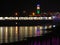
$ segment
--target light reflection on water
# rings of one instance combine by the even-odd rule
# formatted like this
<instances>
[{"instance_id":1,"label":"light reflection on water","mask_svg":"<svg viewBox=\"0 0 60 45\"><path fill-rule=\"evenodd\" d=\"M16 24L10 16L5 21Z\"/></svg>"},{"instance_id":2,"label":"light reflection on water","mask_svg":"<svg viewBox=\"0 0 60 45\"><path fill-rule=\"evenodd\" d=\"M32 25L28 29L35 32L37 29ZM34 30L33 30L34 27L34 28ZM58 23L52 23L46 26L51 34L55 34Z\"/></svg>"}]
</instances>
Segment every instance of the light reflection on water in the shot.
<instances>
[{"instance_id":1,"label":"light reflection on water","mask_svg":"<svg viewBox=\"0 0 60 45\"><path fill-rule=\"evenodd\" d=\"M0 43L4 43L2 42L6 43L11 42L20 41L26 39L28 38L26 37L31 37L42 36L44 33L51 32L51 30L49 31L45 30L53 27L51 26L53 25L48 25L50 26L3 26L5 27L0 26Z\"/></svg>"}]
</instances>

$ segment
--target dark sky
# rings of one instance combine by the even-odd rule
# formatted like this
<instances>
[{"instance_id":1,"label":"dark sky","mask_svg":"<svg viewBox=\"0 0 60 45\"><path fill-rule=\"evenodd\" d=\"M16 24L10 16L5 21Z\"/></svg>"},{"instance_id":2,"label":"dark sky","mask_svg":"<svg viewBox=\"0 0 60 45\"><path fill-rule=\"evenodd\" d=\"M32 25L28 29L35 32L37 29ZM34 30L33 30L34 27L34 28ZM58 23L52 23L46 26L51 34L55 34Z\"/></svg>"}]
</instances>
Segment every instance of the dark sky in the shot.
<instances>
[{"instance_id":1,"label":"dark sky","mask_svg":"<svg viewBox=\"0 0 60 45\"><path fill-rule=\"evenodd\" d=\"M15 10L17 10L21 11L25 9L26 10L31 10L32 11L36 6L37 2L39 2L41 6L41 10L51 10L55 11L56 10L60 11L60 2L58 0L54 1L56 0L1 0L0 3L0 14L8 14Z\"/></svg>"}]
</instances>

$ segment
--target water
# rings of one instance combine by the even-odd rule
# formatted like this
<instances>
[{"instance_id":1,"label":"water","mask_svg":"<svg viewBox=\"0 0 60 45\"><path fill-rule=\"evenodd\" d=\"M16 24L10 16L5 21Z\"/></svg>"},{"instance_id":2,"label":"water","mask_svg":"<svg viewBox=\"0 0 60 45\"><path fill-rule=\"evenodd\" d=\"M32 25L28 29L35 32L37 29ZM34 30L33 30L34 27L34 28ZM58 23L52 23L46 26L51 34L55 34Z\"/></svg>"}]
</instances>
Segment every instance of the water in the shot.
<instances>
[{"instance_id":1,"label":"water","mask_svg":"<svg viewBox=\"0 0 60 45\"><path fill-rule=\"evenodd\" d=\"M20 41L27 40L27 37L33 37L40 36L44 36L42 35L50 32L53 30L47 30L45 29L50 29L54 26L50 25L46 26L47 25L43 26L2 26L4 27L0 26L0 43L7 43ZM40 44L40 43L39 42L39 44Z\"/></svg>"}]
</instances>

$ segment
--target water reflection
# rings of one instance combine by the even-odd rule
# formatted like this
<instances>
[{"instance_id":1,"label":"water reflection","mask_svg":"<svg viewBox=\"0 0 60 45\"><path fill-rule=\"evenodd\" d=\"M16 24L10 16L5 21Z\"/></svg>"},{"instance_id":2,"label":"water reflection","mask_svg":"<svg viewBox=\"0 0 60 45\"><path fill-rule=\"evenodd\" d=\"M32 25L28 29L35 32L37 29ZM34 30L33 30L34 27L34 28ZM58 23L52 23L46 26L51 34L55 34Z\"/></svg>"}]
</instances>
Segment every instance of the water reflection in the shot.
<instances>
[{"instance_id":1,"label":"water reflection","mask_svg":"<svg viewBox=\"0 0 60 45\"><path fill-rule=\"evenodd\" d=\"M25 39L26 41L27 37L32 37L41 36L46 33L53 31L51 30L47 31L46 29L52 28L53 26L54 25L52 25L47 26L7 26L1 27L0 25L0 43L4 43L2 42L6 43L10 42L21 41ZM56 26L54 26L54 27L55 27Z\"/></svg>"},{"instance_id":2,"label":"water reflection","mask_svg":"<svg viewBox=\"0 0 60 45\"><path fill-rule=\"evenodd\" d=\"M13 33L14 27L9 27L10 31L9 29L10 36L9 34L10 40L10 42L13 41Z\"/></svg>"},{"instance_id":3,"label":"water reflection","mask_svg":"<svg viewBox=\"0 0 60 45\"><path fill-rule=\"evenodd\" d=\"M0 43L4 42L3 41L3 27L0 27Z\"/></svg>"}]
</instances>

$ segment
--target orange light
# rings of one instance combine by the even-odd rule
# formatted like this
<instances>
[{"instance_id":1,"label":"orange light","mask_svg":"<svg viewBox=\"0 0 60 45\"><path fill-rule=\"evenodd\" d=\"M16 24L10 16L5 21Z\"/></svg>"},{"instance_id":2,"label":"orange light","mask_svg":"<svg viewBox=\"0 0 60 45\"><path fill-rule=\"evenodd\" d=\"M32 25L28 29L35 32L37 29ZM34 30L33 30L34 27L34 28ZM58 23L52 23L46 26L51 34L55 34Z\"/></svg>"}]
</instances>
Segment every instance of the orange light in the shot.
<instances>
[{"instance_id":1,"label":"orange light","mask_svg":"<svg viewBox=\"0 0 60 45\"><path fill-rule=\"evenodd\" d=\"M18 12L15 12L15 16L18 16Z\"/></svg>"},{"instance_id":2,"label":"orange light","mask_svg":"<svg viewBox=\"0 0 60 45\"><path fill-rule=\"evenodd\" d=\"M15 14L16 15L18 15L17 11Z\"/></svg>"},{"instance_id":3,"label":"orange light","mask_svg":"<svg viewBox=\"0 0 60 45\"><path fill-rule=\"evenodd\" d=\"M35 13L33 11L32 15L35 16Z\"/></svg>"}]
</instances>

